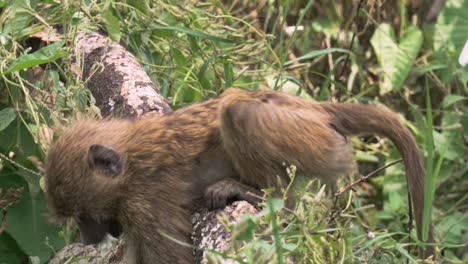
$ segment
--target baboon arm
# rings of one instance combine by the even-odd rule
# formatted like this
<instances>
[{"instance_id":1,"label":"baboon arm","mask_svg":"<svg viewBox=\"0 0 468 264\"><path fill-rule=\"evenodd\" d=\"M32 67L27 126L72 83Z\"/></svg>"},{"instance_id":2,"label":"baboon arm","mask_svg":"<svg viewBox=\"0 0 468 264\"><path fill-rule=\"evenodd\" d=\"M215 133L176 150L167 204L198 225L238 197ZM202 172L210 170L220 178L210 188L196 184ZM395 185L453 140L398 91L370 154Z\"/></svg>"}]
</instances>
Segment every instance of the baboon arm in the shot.
<instances>
[{"instance_id":1,"label":"baboon arm","mask_svg":"<svg viewBox=\"0 0 468 264\"><path fill-rule=\"evenodd\" d=\"M144 215L139 219L133 218L133 225L138 225L130 230L125 236L127 245L124 259L135 261L130 263L147 264L155 263L157 259L157 263L177 263L188 264L193 263L193 259L190 236L191 231L190 213L186 210L175 207L171 208L166 205L159 207L149 207L144 211Z\"/></svg>"},{"instance_id":2,"label":"baboon arm","mask_svg":"<svg viewBox=\"0 0 468 264\"><path fill-rule=\"evenodd\" d=\"M190 207L193 203L191 196L189 183L185 181L188 169L182 166L165 170L159 170L155 172L153 177L157 178L157 181L141 181L135 177L131 184L132 189L140 191L132 194L129 200L125 202L124 207L126 208L123 223L128 223L124 227L124 233L132 245L133 249L128 252L136 256L137 263L141 264L160 263L193 263L193 257L191 243L191 232L192 228ZM140 186L144 183L144 188Z\"/></svg>"}]
</instances>

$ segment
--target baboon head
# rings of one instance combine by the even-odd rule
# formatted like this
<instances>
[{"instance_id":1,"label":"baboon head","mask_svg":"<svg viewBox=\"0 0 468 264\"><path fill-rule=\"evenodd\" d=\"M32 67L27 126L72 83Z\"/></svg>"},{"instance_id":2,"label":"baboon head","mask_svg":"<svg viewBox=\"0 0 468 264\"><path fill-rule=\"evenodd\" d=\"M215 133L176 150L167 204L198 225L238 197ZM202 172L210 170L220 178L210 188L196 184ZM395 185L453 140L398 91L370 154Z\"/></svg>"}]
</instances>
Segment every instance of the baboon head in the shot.
<instances>
[{"instance_id":1,"label":"baboon head","mask_svg":"<svg viewBox=\"0 0 468 264\"><path fill-rule=\"evenodd\" d=\"M73 126L64 130L49 152L47 158L45 182L50 218L57 223L72 218L78 223L82 242L86 244L97 243L103 239L106 233L110 233L114 236L119 236L122 230L118 220L122 198L125 193L125 180L126 158L117 131L115 137L103 137L102 132L106 128L101 126L93 126L93 121L78 121ZM86 124L87 130L80 130Z\"/></svg>"}]
</instances>

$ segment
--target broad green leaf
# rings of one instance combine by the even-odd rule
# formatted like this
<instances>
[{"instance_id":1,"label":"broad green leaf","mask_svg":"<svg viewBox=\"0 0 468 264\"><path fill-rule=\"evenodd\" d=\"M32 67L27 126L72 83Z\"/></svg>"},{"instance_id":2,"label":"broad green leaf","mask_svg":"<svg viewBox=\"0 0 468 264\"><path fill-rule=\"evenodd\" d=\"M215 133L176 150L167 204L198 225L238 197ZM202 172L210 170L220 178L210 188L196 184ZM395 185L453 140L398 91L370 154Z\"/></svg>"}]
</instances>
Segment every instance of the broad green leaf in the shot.
<instances>
[{"instance_id":1,"label":"broad green leaf","mask_svg":"<svg viewBox=\"0 0 468 264\"><path fill-rule=\"evenodd\" d=\"M4 232L5 233L0 234L0 263L21 263L25 260L26 256L24 252L21 249L16 242L8 233Z\"/></svg>"},{"instance_id":2,"label":"broad green leaf","mask_svg":"<svg viewBox=\"0 0 468 264\"><path fill-rule=\"evenodd\" d=\"M376 214L379 218L391 216L393 219L396 213L407 211L407 202L406 197L407 189L403 178L405 174L405 165L401 162L385 169L385 176L380 180L384 197L384 203L383 207L384 211L380 211ZM390 151L389 155L386 159L386 164L401 157L399 152L394 146ZM373 181L379 180L377 176Z\"/></svg>"},{"instance_id":3,"label":"broad green leaf","mask_svg":"<svg viewBox=\"0 0 468 264\"><path fill-rule=\"evenodd\" d=\"M412 26L408 27L402 36L399 45L396 41L396 37L392 27L388 24L382 23L376 30L371 39L371 44L377 57L382 73L380 77L380 93L383 94L393 91L398 91L404 83L421 47L423 39L423 36L420 30L416 27Z\"/></svg>"},{"instance_id":4,"label":"broad green leaf","mask_svg":"<svg viewBox=\"0 0 468 264\"><path fill-rule=\"evenodd\" d=\"M15 120L16 116L16 111L12 108L5 108L0 111L0 131L4 130L9 124Z\"/></svg>"},{"instance_id":5,"label":"broad green leaf","mask_svg":"<svg viewBox=\"0 0 468 264\"><path fill-rule=\"evenodd\" d=\"M449 215L444 215L439 218L440 222L437 224L437 228L444 236L444 242L449 243L457 244L463 241L463 236L466 236L466 232L468 229L468 216L466 213L457 211Z\"/></svg>"},{"instance_id":6,"label":"broad green leaf","mask_svg":"<svg viewBox=\"0 0 468 264\"><path fill-rule=\"evenodd\" d=\"M448 0L438 17L435 28L434 39L434 49L437 51L447 49L451 52L458 51L454 56L458 56L468 38L468 0Z\"/></svg>"},{"instance_id":7,"label":"broad green leaf","mask_svg":"<svg viewBox=\"0 0 468 264\"><path fill-rule=\"evenodd\" d=\"M268 205L271 206L271 210L274 212L277 212L281 210L284 206L284 201L281 199L275 198L271 198L270 203L269 201Z\"/></svg>"},{"instance_id":8,"label":"broad green leaf","mask_svg":"<svg viewBox=\"0 0 468 264\"><path fill-rule=\"evenodd\" d=\"M442 104L443 108L446 108L451 105L457 102L468 99L468 98L460 95L447 95L443 100Z\"/></svg>"},{"instance_id":9,"label":"broad green leaf","mask_svg":"<svg viewBox=\"0 0 468 264\"><path fill-rule=\"evenodd\" d=\"M117 17L113 15L111 10L107 10L103 15L106 24L106 28L109 35L112 40L118 43L120 42L121 35L120 28L120 22Z\"/></svg>"},{"instance_id":10,"label":"broad green leaf","mask_svg":"<svg viewBox=\"0 0 468 264\"><path fill-rule=\"evenodd\" d=\"M34 137L33 136L28 129L26 124L23 122L15 122L15 125L10 125L4 129L1 133L0 140L0 147L6 150L12 151L16 153L22 153L22 155L18 155L15 160L15 161L23 165L23 161L28 161L27 156L37 156L38 146L34 141ZM0 180L1 183L1 177Z\"/></svg>"},{"instance_id":11,"label":"broad green leaf","mask_svg":"<svg viewBox=\"0 0 468 264\"><path fill-rule=\"evenodd\" d=\"M449 142L449 148L445 154L445 159L451 160L459 162L464 163L465 151L465 146L463 136L463 131L461 121L461 116L454 112L446 112L443 116L441 121L442 134L446 142ZM446 144L435 145L436 150L441 154L442 147Z\"/></svg>"},{"instance_id":12,"label":"broad green leaf","mask_svg":"<svg viewBox=\"0 0 468 264\"><path fill-rule=\"evenodd\" d=\"M11 37L15 39L21 39L30 35L32 28L28 26L34 18L33 14L31 14L30 10L33 10L33 6L31 4L29 0L14 0L12 1L6 1L11 3L2 11L2 23L3 21L7 22L0 26L2 35Z\"/></svg>"},{"instance_id":13,"label":"broad green leaf","mask_svg":"<svg viewBox=\"0 0 468 264\"><path fill-rule=\"evenodd\" d=\"M64 50L62 50L62 46L64 45L64 41L61 41L54 43L44 47L30 54L26 54L21 56L6 70L4 74L7 74L12 72L21 70L26 68L30 68L35 66L54 61L66 55L68 53Z\"/></svg>"},{"instance_id":14,"label":"broad green leaf","mask_svg":"<svg viewBox=\"0 0 468 264\"><path fill-rule=\"evenodd\" d=\"M385 211L389 212L393 212L395 213L399 211L403 208L405 208L406 202L404 198L399 192L390 192L388 201L385 202Z\"/></svg>"},{"instance_id":15,"label":"broad green leaf","mask_svg":"<svg viewBox=\"0 0 468 264\"><path fill-rule=\"evenodd\" d=\"M46 261L52 255L54 250L62 248L64 244L64 240L58 237L59 227L51 225L47 219L47 210L44 192L40 192L33 196L29 191L30 185L8 168L1 171L5 174L0 176L2 189L3 188L15 188L24 187L19 203L8 208L7 221L8 224L5 232L13 238L26 255L39 257L41 261ZM8 177L1 177L1 176L8 175Z\"/></svg>"},{"instance_id":16,"label":"broad green leaf","mask_svg":"<svg viewBox=\"0 0 468 264\"><path fill-rule=\"evenodd\" d=\"M449 65L451 65L440 73L441 79L444 83L449 83L455 78L460 77L462 82L468 82L468 67L463 67L457 62L465 43L468 39L468 0L448 0L439 15L434 30L434 45L435 57L438 63ZM459 74L454 74L455 70Z\"/></svg>"}]
</instances>

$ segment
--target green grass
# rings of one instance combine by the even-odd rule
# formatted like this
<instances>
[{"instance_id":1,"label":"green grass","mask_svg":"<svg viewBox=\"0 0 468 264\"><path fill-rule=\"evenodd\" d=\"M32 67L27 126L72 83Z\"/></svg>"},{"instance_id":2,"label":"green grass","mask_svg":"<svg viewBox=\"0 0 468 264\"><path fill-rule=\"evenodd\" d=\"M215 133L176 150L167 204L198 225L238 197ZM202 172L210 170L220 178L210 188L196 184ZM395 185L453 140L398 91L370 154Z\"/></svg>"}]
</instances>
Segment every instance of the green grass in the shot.
<instances>
[{"instance_id":1,"label":"green grass","mask_svg":"<svg viewBox=\"0 0 468 264\"><path fill-rule=\"evenodd\" d=\"M230 86L252 89L282 90L320 101L341 101L383 104L399 113L415 135L425 156L427 170L424 221L424 236L427 232L429 215L432 215L438 246L445 254L440 258L447 263L464 263L468 256L462 249L467 243L467 208L468 168L465 151L468 134L468 112L466 108L468 69L457 64L458 55L466 39L466 21L452 19L466 16L468 0L449 0L435 24L413 24L416 12L407 1L387 1L384 9L366 2L358 8L353 1L266 1L261 6L255 1L174 1L153 0L145 1L43 1L0 1L0 154L0 188L24 188L21 201L7 210L8 227L0 236L0 262L15 263L30 258L43 263L58 249L77 238L71 227L60 229L48 224L44 216L46 209L40 178L33 171L41 172L45 154L53 137L56 124L65 123L78 113L95 114L94 100L84 81L76 76L79 66L74 65L70 55L77 30L103 31L134 55L174 109L220 94ZM244 217L240 224L228 226L234 235L232 251L221 254L241 263L288 263L292 258L298 263L395 263L418 261L415 231L407 235L405 228L408 218L404 167L400 163L340 198L336 205L329 187L322 188L318 182L312 182L295 209L286 211L281 200L268 198L260 215ZM388 140L376 137L364 137L359 141L353 139L362 175L399 158L399 154ZM63 42L44 42L54 34L62 36ZM283 29L287 26L297 26L289 36ZM39 78L31 78L33 70L40 70ZM349 181L343 180L336 185L341 188ZM43 33L42 40L38 39L38 33Z\"/></svg>"}]
</instances>

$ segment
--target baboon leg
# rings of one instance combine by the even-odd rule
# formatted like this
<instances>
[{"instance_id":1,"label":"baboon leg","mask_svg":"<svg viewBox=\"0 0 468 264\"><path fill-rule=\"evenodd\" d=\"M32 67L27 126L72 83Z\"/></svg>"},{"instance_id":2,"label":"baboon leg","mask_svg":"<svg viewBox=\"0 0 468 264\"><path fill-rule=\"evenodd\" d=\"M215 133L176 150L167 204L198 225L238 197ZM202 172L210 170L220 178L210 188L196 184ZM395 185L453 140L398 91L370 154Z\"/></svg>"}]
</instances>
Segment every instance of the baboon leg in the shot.
<instances>
[{"instance_id":1,"label":"baboon leg","mask_svg":"<svg viewBox=\"0 0 468 264\"><path fill-rule=\"evenodd\" d=\"M219 181L207 187L204 194L205 200L208 207L212 209L223 208L228 204L234 201L239 200L244 200L250 203L255 204L260 201L259 196L262 196L261 192L251 187L230 178Z\"/></svg>"}]
</instances>

